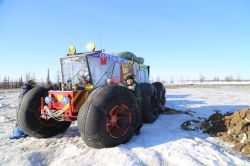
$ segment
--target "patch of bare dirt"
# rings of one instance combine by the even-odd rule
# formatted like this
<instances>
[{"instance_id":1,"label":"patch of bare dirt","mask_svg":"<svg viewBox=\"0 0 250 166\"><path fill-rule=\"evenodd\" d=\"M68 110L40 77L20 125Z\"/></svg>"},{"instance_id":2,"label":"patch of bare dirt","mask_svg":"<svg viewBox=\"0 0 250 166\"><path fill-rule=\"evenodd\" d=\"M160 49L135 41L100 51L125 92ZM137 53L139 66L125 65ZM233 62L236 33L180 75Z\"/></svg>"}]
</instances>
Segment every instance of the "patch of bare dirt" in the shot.
<instances>
[{"instance_id":1,"label":"patch of bare dirt","mask_svg":"<svg viewBox=\"0 0 250 166\"><path fill-rule=\"evenodd\" d=\"M203 121L201 125L201 126L205 133L207 133L210 135L218 137L222 139L223 141L233 143L234 145L234 150L246 155L250 155L250 108L246 108L246 109L239 110L234 112L235 113L228 113L223 115L220 113L216 113L211 115L208 119Z\"/></svg>"}]
</instances>

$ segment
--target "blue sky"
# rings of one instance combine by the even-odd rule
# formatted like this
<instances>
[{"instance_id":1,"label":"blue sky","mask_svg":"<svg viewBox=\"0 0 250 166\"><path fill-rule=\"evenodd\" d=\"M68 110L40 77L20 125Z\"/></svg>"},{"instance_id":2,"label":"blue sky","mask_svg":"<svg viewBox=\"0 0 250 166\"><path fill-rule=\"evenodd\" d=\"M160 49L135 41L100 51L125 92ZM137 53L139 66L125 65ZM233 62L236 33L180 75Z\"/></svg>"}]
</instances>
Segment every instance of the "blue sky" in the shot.
<instances>
[{"instance_id":1,"label":"blue sky","mask_svg":"<svg viewBox=\"0 0 250 166\"><path fill-rule=\"evenodd\" d=\"M13 79L17 78L26 73L26 72L35 73L37 79L46 78L47 69L49 68L53 79L60 68L59 58L65 56L69 45L75 45L78 52L86 51L85 45L90 41L95 41L97 49L103 48L108 52L130 51L134 53L138 56L144 57L145 63L151 66L151 73L154 79L159 75L161 79L170 80L173 76L174 80L185 79L199 79L200 74L204 75L208 79L212 79L216 76L223 78L228 75L239 76L243 79L250 79L250 1L246 0L158 0L151 1L135 0L118 1L116 0L109 0L105 1L101 0L35 0L0 0L0 79L8 75Z\"/></svg>"}]
</instances>

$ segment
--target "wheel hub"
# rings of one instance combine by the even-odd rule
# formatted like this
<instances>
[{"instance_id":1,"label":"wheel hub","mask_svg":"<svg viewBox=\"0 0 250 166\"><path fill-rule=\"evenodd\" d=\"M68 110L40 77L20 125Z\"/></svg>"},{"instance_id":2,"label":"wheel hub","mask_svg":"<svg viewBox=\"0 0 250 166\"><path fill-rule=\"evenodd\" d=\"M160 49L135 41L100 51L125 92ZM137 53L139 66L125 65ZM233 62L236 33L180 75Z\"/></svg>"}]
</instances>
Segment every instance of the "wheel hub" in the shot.
<instances>
[{"instance_id":1,"label":"wheel hub","mask_svg":"<svg viewBox=\"0 0 250 166\"><path fill-rule=\"evenodd\" d=\"M110 110L107 116L106 124L106 128L109 135L114 138L119 138L126 134L130 126L131 122L131 115L127 106L122 104L118 105L117 105Z\"/></svg>"},{"instance_id":2,"label":"wheel hub","mask_svg":"<svg viewBox=\"0 0 250 166\"><path fill-rule=\"evenodd\" d=\"M115 125L117 121L117 117L116 116L112 116L111 121L111 125L114 126Z\"/></svg>"}]
</instances>

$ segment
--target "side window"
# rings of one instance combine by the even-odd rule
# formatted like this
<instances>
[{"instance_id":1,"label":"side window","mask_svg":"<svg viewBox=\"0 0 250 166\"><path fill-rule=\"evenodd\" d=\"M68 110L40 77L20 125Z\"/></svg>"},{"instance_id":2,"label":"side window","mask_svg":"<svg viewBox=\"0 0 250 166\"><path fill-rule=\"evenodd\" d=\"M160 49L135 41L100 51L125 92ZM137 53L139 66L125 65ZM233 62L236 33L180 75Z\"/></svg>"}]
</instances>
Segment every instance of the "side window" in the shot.
<instances>
[{"instance_id":1,"label":"side window","mask_svg":"<svg viewBox=\"0 0 250 166\"><path fill-rule=\"evenodd\" d=\"M107 83L107 79L110 79L112 74L112 71L114 67L115 62L113 61L108 61L104 64L100 64L101 60L99 57L96 57L88 56L88 60L90 71L90 72L92 79L93 82L91 83L96 87L98 87Z\"/></svg>"},{"instance_id":2,"label":"side window","mask_svg":"<svg viewBox=\"0 0 250 166\"><path fill-rule=\"evenodd\" d=\"M144 82L148 82L148 71L147 70L143 70L142 72L143 78L142 77L143 81Z\"/></svg>"},{"instance_id":3,"label":"side window","mask_svg":"<svg viewBox=\"0 0 250 166\"><path fill-rule=\"evenodd\" d=\"M137 75L136 76L136 81L140 83L141 82L140 77L140 73L141 75L140 71L139 66L138 64L133 64L133 74Z\"/></svg>"},{"instance_id":4,"label":"side window","mask_svg":"<svg viewBox=\"0 0 250 166\"><path fill-rule=\"evenodd\" d=\"M148 79L149 75L148 74L148 70L146 66L142 66L141 66L139 71L138 69L139 75L138 83L139 82L148 82L149 77Z\"/></svg>"},{"instance_id":5,"label":"side window","mask_svg":"<svg viewBox=\"0 0 250 166\"><path fill-rule=\"evenodd\" d=\"M112 78L112 82L115 83L120 83L121 81L121 63L116 62L114 68Z\"/></svg>"},{"instance_id":6,"label":"side window","mask_svg":"<svg viewBox=\"0 0 250 166\"><path fill-rule=\"evenodd\" d=\"M144 70L140 70L140 80L141 82L145 82L145 81L144 74L145 76Z\"/></svg>"}]
</instances>

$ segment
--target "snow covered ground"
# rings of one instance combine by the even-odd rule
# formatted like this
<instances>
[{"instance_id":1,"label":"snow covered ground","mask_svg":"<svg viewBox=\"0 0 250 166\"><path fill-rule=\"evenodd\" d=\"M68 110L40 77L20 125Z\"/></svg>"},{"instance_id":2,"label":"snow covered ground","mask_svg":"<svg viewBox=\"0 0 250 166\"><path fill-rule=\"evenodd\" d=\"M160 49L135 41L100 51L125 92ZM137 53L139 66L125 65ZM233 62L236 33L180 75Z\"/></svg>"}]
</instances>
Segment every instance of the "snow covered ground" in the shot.
<instances>
[{"instance_id":1,"label":"snow covered ground","mask_svg":"<svg viewBox=\"0 0 250 166\"><path fill-rule=\"evenodd\" d=\"M250 159L242 156L231 149L232 145L225 143L218 139L209 136L199 131L185 131L181 129L180 124L187 120L193 119L199 117L207 117L216 111L219 111L223 113L236 110L250 105L250 86L222 86L211 88L189 88L167 89L167 106L173 108L188 111L194 116L185 114L171 115L161 115L155 123L151 124L144 124L140 136L134 136L127 144L112 148L102 149L98 150L87 147L81 139L76 123L73 123L67 131L52 138L46 139L38 139L29 137L17 140L9 140L8 136L15 124L15 111L18 95L18 91L0 91L0 165L51 165L55 166L60 165L146 165L154 166L161 165L186 165L190 166L195 165L250 165Z\"/></svg>"},{"instance_id":2,"label":"snow covered ground","mask_svg":"<svg viewBox=\"0 0 250 166\"><path fill-rule=\"evenodd\" d=\"M250 85L250 81L212 81L214 80L210 81L205 81L201 82L197 80L193 81L182 81L170 83L171 82L166 83L166 85Z\"/></svg>"}]
</instances>

